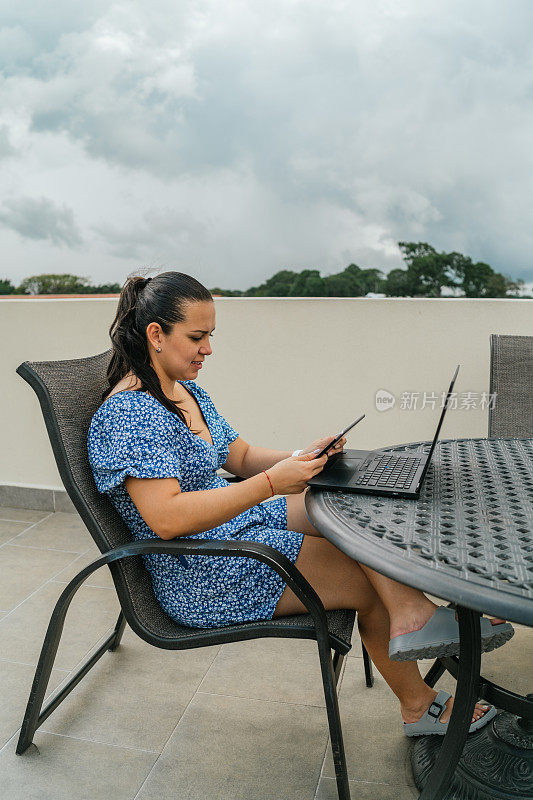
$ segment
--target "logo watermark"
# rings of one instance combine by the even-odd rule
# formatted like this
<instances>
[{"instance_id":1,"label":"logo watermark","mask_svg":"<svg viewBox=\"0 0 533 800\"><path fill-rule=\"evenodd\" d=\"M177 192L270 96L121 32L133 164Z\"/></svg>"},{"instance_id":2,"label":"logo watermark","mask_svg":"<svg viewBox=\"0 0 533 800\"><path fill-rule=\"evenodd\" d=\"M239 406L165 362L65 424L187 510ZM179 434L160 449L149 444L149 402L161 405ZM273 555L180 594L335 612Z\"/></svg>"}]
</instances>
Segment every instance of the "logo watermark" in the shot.
<instances>
[{"instance_id":1,"label":"logo watermark","mask_svg":"<svg viewBox=\"0 0 533 800\"><path fill-rule=\"evenodd\" d=\"M448 404L448 410L478 410L483 411L495 408L497 393L465 391L460 393L452 392ZM432 392L404 391L399 394L399 410L406 410L443 409L446 401L447 392L436 393ZM375 406L378 411L388 411L395 406L397 399L394 394L384 389L378 389L375 394Z\"/></svg>"},{"instance_id":2,"label":"logo watermark","mask_svg":"<svg viewBox=\"0 0 533 800\"><path fill-rule=\"evenodd\" d=\"M375 406L378 411L386 411L392 409L396 403L396 399L394 395L386 390L381 389L376 392L375 399Z\"/></svg>"}]
</instances>

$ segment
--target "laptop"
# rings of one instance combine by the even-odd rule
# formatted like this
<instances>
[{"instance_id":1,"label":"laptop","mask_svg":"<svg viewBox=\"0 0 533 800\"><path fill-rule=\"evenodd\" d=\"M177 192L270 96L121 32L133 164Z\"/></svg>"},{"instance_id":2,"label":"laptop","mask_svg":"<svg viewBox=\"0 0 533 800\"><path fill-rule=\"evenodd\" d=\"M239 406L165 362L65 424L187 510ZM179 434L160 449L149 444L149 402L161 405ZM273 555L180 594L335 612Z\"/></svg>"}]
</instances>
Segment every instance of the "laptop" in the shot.
<instances>
[{"instance_id":1,"label":"laptop","mask_svg":"<svg viewBox=\"0 0 533 800\"><path fill-rule=\"evenodd\" d=\"M458 365L451 381L443 408L430 449L427 454L392 453L381 450L348 450L329 459L323 471L308 481L308 485L318 489L407 498L417 498L428 469L449 403L459 369Z\"/></svg>"}]
</instances>

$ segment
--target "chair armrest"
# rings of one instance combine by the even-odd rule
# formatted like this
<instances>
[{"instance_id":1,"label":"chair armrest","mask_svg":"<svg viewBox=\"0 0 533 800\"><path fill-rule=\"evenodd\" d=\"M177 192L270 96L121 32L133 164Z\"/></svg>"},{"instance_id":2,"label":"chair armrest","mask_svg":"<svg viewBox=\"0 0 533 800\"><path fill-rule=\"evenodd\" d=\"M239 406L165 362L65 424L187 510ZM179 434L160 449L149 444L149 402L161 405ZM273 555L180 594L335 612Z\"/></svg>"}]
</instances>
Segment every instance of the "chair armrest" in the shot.
<instances>
[{"instance_id":1,"label":"chair armrest","mask_svg":"<svg viewBox=\"0 0 533 800\"><path fill-rule=\"evenodd\" d=\"M270 546L263 543L248 541L243 542L195 539L195 540L176 539L169 541L154 539L133 542L120 546L102 554L80 571L69 583L62 594L58 605L67 607L77 590L88 577L101 566L132 556L153 553L159 553L175 555L204 555L224 557L248 557L264 562L280 575L284 581L301 601L312 617L316 627L323 630L324 635L328 635L327 619L324 607L319 596L301 573L286 556Z\"/></svg>"}]
</instances>

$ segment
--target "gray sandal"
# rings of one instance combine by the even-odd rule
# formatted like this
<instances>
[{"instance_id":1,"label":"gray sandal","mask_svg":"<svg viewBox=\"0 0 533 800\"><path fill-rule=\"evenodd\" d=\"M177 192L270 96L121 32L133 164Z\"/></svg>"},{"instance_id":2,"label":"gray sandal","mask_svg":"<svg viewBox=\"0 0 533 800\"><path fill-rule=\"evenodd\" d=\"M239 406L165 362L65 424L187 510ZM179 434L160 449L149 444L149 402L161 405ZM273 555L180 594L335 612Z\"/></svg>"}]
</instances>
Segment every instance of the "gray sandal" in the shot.
<instances>
[{"instance_id":1,"label":"gray sandal","mask_svg":"<svg viewBox=\"0 0 533 800\"><path fill-rule=\"evenodd\" d=\"M389 658L394 661L409 661L459 655L459 628L454 609L440 605L430 619L420 630L398 636L390 640L389 647ZM501 623L493 626L489 619L482 617L480 621L481 633L481 646L482 652L488 652L501 646L514 635L514 628L508 623Z\"/></svg>"},{"instance_id":2,"label":"gray sandal","mask_svg":"<svg viewBox=\"0 0 533 800\"><path fill-rule=\"evenodd\" d=\"M445 735L448 728L448 722L444 723L440 722L440 718L446 707L446 702L450 699L451 694L440 690L429 708L417 722L413 723L403 723L404 731L405 735L409 737L432 735ZM497 713L495 706L490 706L485 714L480 718L472 723L469 728L469 733L476 731L488 723Z\"/></svg>"}]
</instances>

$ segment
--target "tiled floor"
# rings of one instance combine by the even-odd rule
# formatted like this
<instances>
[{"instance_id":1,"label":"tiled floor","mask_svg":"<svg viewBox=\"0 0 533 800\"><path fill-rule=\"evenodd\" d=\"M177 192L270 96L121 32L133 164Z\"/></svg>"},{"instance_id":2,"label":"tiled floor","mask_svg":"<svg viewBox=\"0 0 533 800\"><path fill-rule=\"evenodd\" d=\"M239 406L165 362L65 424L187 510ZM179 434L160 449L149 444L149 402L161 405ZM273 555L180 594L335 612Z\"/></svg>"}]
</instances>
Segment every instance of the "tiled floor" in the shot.
<instances>
[{"instance_id":1,"label":"tiled floor","mask_svg":"<svg viewBox=\"0 0 533 800\"><path fill-rule=\"evenodd\" d=\"M182 652L163 651L150 647L127 629L117 652L106 654L37 732L34 745L22 758L15 755L16 740L43 637L53 605L67 581L97 553L78 515L4 508L0 512L0 680L2 700L0 714L0 780L3 800L272 800L334 800L337 796L315 643L306 641L262 640ZM403 736L397 702L378 675L373 690L365 688L358 640L346 662L340 690L340 702L353 800L409 800L418 796L409 767L409 743ZM118 607L108 572L99 571L81 588L71 607L49 687L51 692L64 683L85 655L101 641L117 619ZM484 672L517 692L531 691L530 675L533 651L533 632L521 628L508 646L484 657ZM452 689L452 681L443 678L442 687Z\"/></svg>"}]
</instances>

